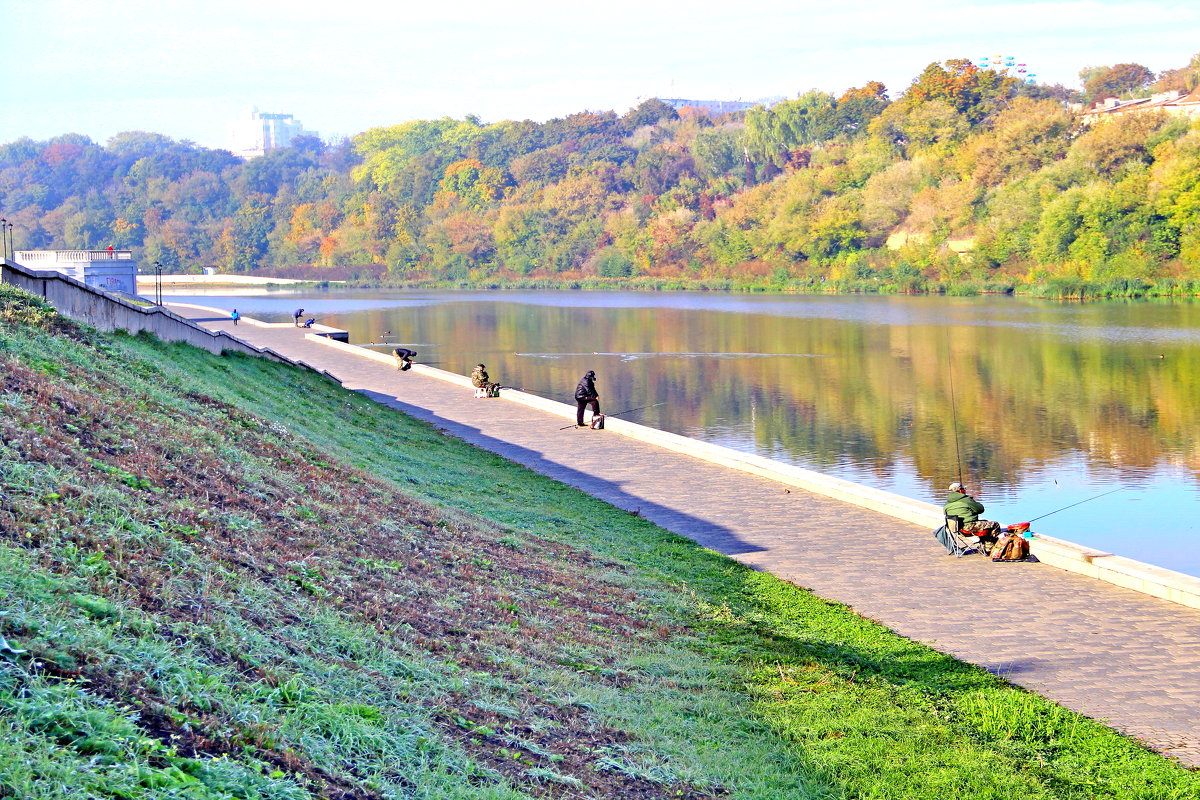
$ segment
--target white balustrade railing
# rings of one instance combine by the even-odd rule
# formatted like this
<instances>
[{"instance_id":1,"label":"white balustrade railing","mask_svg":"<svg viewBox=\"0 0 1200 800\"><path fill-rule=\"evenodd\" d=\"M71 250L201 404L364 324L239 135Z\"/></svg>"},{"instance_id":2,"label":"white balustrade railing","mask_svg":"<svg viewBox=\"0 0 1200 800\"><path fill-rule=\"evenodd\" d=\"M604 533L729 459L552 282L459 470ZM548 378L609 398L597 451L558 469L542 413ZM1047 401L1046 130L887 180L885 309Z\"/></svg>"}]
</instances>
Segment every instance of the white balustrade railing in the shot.
<instances>
[{"instance_id":1,"label":"white balustrade railing","mask_svg":"<svg viewBox=\"0 0 1200 800\"><path fill-rule=\"evenodd\" d=\"M14 255L16 260L20 263L35 261L49 261L61 263L72 263L117 260L132 260L132 251L124 250L47 250L45 251L16 251Z\"/></svg>"}]
</instances>

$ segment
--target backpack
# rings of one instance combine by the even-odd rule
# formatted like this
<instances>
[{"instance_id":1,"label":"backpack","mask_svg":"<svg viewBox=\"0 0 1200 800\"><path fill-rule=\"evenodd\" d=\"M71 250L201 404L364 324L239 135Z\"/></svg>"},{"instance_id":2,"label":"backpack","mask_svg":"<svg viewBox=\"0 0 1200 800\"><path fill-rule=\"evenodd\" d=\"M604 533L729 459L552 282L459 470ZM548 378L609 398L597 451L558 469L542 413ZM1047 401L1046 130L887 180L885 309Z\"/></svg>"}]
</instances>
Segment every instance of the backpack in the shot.
<instances>
[{"instance_id":1,"label":"backpack","mask_svg":"<svg viewBox=\"0 0 1200 800\"><path fill-rule=\"evenodd\" d=\"M1015 534L1004 534L998 541L991 551L992 561L997 562L1008 562L1025 561L1031 559L1028 541L1019 535Z\"/></svg>"}]
</instances>

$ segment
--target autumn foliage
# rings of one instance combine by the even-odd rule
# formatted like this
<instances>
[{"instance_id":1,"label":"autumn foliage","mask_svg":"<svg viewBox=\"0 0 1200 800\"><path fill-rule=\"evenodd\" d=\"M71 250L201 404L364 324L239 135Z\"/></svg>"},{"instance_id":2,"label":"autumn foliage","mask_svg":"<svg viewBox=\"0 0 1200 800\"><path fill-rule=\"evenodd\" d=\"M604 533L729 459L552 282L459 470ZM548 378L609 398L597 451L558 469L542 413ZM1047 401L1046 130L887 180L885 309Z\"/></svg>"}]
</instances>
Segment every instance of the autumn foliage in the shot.
<instances>
[{"instance_id":1,"label":"autumn foliage","mask_svg":"<svg viewBox=\"0 0 1200 800\"><path fill-rule=\"evenodd\" d=\"M14 222L17 247L119 247L185 271L213 265L223 270L388 275L392 281L490 282L667 279L675 283L713 281L793 287L871 285L908 291L965 282L1009 287L1054 278L1154 282L1188 280L1200 249L1200 226L1194 199L1200 134L1186 118L1159 114L1126 115L1090 128L1068 104L1070 89L1024 84L1013 75L955 58L930 65L893 99L877 80L836 95L813 90L772 105L720 116L649 100L623 114L589 111L547 121L418 120L366 131L332 148L313 140L249 161L150 133L121 133L103 146L71 133L43 143L25 139L0 147L0 203ZM1200 65L1193 63L1155 77L1138 64L1084 69L1084 89L1093 94L1195 86Z\"/></svg>"}]
</instances>

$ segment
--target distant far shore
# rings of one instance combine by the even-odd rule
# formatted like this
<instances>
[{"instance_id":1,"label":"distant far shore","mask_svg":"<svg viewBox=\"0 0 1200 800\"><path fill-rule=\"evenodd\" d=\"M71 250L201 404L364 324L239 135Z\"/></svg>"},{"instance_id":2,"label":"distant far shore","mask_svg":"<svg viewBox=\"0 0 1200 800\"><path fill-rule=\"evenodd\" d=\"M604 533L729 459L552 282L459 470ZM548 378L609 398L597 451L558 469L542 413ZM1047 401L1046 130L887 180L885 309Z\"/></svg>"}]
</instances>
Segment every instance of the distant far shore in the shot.
<instances>
[{"instance_id":1,"label":"distant far shore","mask_svg":"<svg viewBox=\"0 0 1200 800\"><path fill-rule=\"evenodd\" d=\"M154 276L142 274L136 277L139 284L153 285L159 279L163 285L200 285L211 286L234 285L264 285L273 284L278 285L309 284L315 281L297 279L228 274L183 274ZM326 283L341 283L341 281L322 281Z\"/></svg>"}]
</instances>

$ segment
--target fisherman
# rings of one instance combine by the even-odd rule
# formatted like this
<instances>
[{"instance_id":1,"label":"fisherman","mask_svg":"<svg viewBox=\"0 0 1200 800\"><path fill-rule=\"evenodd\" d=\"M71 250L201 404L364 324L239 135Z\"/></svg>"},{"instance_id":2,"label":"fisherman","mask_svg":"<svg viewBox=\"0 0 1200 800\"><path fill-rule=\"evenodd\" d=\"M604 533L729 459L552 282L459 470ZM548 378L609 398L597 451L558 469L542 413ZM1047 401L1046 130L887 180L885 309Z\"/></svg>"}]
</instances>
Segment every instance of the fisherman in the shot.
<instances>
[{"instance_id":1,"label":"fisherman","mask_svg":"<svg viewBox=\"0 0 1200 800\"><path fill-rule=\"evenodd\" d=\"M490 376L487 374L485 364L479 363L474 368L471 374L471 381L476 390L476 397L498 397L500 384L490 382Z\"/></svg>"},{"instance_id":2,"label":"fisherman","mask_svg":"<svg viewBox=\"0 0 1200 800\"><path fill-rule=\"evenodd\" d=\"M982 519L978 516L985 511L985 507L967 493L962 483L955 481L949 485L947 500L944 506L944 514L948 517L954 517L960 519L960 532L978 537L983 545L986 553L996 543L1000 530L999 522Z\"/></svg>"},{"instance_id":3,"label":"fisherman","mask_svg":"<svg viewBox=\"0 0 1200 800\"><path fill-rule=\"evenodd\" d=\"M303 325L304 328L311 328L314 324L316 322L315 318L309 318Z\"/></svg>"},{"instance_id":4,"label":"fisherman","mask_svg":"<svg viewBox=\"0 0 1200 800\"><path fill-rule=\"evenodd\" d=\"M595 379L596 375L593 370L588 370L580 380L574 394L577 405L577 427L584 427L584 412L586 407L591 406L593 419L600 415L599 404L599 395L595 387Z\"/></svg>"},{"instance_id":5,"label":"fisherman","mask_svg":"<svg viewBox=\"0 0 1200 800\"><path fill-rule=\"evenodd\" d=\"M396 360L396 368L401 371L406 371L410 369L412 365L413 358L417 355L417 351L402 347L398 347L393 350L393 354Z\"/></svg>"},{"instance_id":6,"label":"fisherman","mask_svg":"<svg viewBox=\"0 0 1200 800\"><path fill-rule=\"evenodd\" d=\"M293 312L294 326L296 327L300 327L301 323L300 321L303 316L304 312L304 308L299 308Z\"/></svg>"}]
</instances>

